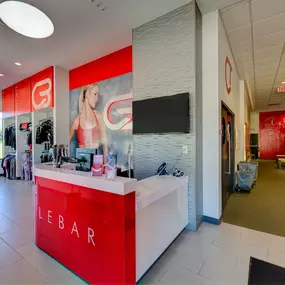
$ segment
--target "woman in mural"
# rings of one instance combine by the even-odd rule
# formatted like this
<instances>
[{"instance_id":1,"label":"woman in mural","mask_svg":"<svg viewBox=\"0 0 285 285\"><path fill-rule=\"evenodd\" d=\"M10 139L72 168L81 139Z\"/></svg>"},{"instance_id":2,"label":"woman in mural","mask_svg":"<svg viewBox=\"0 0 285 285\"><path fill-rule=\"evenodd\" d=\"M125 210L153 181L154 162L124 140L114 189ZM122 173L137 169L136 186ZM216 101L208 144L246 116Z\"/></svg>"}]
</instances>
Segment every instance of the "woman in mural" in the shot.
<instances>
[{"instance_id":1,"label":"woman in mural","mask_svg":"<svg viewBox=\"0 0 285 285\"><path fill-rule=\"evenodd\" d=\"M103 117L101 113L94 110L97 103L99 99L99 87L97 83L95 84L89 85L82 88L79 98L79 114L74 120L71 126L70 133L70 140L73 138L75 131L77 136L78 146L80 148L93 148L98 149L100 145L102 145L104 157L104 162L106 156L108 153L108 146L106 129Z\"/></svg>"}]
</instances>

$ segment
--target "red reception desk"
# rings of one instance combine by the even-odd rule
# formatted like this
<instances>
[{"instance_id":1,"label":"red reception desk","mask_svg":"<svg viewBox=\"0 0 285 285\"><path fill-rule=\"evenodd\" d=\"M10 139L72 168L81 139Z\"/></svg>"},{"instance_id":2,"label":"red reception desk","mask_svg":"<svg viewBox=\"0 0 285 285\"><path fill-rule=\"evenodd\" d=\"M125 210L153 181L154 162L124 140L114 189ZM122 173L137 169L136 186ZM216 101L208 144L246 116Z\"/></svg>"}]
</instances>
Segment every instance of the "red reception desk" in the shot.
<instances>
[{"instance_id":1,"label":"red reception desk","mask_svg":"<svg viewBox=\"0 0 285 285\"><path fill-rule=\"evenodd\" d=\"M35 193L36 209L35 229L36 233L36 245L80 277L90 284L115 285L134 285L184 228L187 224L188 212L187 178L164 178L154 177L138 182L134 179L123 178L119 177L113 180L108 180L103 177L91 177L89 173L79 172L63 168L57 169L51 165L43 164L34 166L36 189Z\"/></svg>"}]
</instances>

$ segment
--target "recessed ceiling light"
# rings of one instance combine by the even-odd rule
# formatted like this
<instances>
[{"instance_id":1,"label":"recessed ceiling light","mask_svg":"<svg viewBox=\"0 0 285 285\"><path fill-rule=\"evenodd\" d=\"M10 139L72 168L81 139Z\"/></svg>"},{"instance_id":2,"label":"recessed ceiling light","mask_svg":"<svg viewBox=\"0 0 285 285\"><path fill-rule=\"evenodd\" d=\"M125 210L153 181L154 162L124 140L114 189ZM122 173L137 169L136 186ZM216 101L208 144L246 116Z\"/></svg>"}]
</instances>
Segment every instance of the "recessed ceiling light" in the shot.
<instances>
[{"instance_id":1,"label":"recessed ceiling light","mask_svg":"<svg viewBox=\"0 0 285 285\"><path fill-rule=\"evenodd\" d=\"M15 62L15 65L19 66L23 65L21 63L17 62Z\"/></svg>"},{"instance_id":2,"label":"recessed ceiling light","mask_svg":"<svg viewBox=\"0 0 285 285\"><path fill-rule=\"evenodd\" d=\"M281 84L285 84L285 81L282 81Z\"/></svg>"},{"instance_id":3,"label":"recessed ceiling light","mask_svg":"<svg viewBox=\"0 0 285 285\"><path fill-rule=\"evenodd\" d=\"M0 18L8 27L12 29L18 33L28 37L35 38L44 38L48 37L53 34L54 30L54 26L50 19L41 11L35 7L26 3L17 1L5 1L0 4Z\"/></svg>"},{"instance_id":4,"label":"recessed ceiling light","mask_svg":"<svg viewBox=\"0 0 285 285\"><path fill-rule=\"evenodd\" d=\"M4 75L5 74L1 74L0 72L0 77L3 77Z\"/></svg>"}]
</instances>

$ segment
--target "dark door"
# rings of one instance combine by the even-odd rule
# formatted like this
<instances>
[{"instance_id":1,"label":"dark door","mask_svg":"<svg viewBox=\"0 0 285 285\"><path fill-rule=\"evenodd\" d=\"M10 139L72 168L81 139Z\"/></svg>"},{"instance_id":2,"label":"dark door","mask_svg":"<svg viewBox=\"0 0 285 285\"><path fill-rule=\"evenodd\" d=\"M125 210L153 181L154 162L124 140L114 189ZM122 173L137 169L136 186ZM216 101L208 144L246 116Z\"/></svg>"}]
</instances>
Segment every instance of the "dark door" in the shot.
<instances>
[{"instance_id":1,"label":"dark door","mask_svg":"<svg viewBox=\"0 0 285 285\"><path fill-rule=\"evenodd\" d=\"M256 159L258 158L258 151L259 147L258 142L258 134L250 134L250 148L251 154L254 154Z\"/></svg>"},{"instance_id":2,"label":"dark door","mask_svg":"<svg viewBox=\"0 0 285 285\"><path fill-rule=\"evenodd\" d=\"M233 138L233 131L234 129L232 125L233 119L232 121L232 116L224 106L222 106L222 119L221 117L222 123L222 165L222 208L224 211L229 195L232 193L233 185L232 162L234 161L233 152L234 151L233 146L234 139Z\"/></svg>"}]
</instances>

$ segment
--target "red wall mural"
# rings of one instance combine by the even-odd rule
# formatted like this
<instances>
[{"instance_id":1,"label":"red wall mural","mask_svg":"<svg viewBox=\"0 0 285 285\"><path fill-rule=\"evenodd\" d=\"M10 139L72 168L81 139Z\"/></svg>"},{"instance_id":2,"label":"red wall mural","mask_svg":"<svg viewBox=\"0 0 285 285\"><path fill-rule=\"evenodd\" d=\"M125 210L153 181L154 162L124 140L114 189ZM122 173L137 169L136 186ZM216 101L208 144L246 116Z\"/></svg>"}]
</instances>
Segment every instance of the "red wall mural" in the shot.
<instances>
[{"instance_id":1,"label":"red wall mural","mask_svg":"<svg viewBox=\"0 0 285 285\"><path fill-rule=\"evenodd\" d=\"M76 148L96 148L98 152L106 157L109 151L117 154L117 164L119 168L123 167L130 147L132 150L132 102L133 98L132 87L132 47L130 46L79 67L70 71L70 150L71 156L76 156Z\"/></svg>"},{"instance_id":2,"label":"red wall mural","mask_svg":"<svg viewBox=\"0 0 285 285\"><path fill-rule=\"evenodd\" d=\"M260 158L271 159L269 158L275 159L277 154L285 154L285 111L278 111L274 112L266 112L260 113Z\"/></svg>"}]
</instances>

